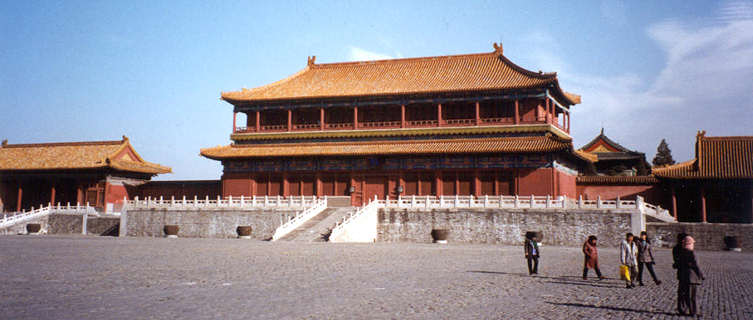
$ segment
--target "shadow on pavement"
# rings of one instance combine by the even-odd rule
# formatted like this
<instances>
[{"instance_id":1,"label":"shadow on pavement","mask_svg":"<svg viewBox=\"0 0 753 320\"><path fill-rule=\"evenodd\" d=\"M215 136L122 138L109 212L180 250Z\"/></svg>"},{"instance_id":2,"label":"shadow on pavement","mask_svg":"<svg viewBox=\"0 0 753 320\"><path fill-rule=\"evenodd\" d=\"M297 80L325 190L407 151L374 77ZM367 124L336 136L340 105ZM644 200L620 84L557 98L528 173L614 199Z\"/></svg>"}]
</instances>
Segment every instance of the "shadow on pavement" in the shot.
<instances>
[{"instance_id":1,"label":"shadow on pavement","mask_svg":"<svg viewBox=\"0 0 753 320\"><path fill-rule=\"evenodd\" d=\"M577 307L585 308L604 309L616 311L632 312L639 313L649 314L664 315L675 316L678 314L669 312L655 311L644 310L629 308L619 307L605 306L601 306L588 304L576 303L565 303L545 302L552 305L560 306Z\"/></svg>"},{"instance_id":2,"label":"shadow on pavement","mask_svg":"<svg viewBox=\"0 0 753 320\"><path fill-rule=\"evenodd\" d=\"M531 278L547 279L553 281L547 281L548 283L563 284L599 287L612 288L618 288L622 287L622 282L618 285L613 282L609 282L610 278L606 278L601 281L597 281L596 278L589 278L589 280L582 280L582 276L546 276L536 275L532 276L525 273L512 273L492 271L471 270L466 272L472 273L491 274L508 275ZM615 278L610 280L616 280Z\"/></svg>"}]
</instances>

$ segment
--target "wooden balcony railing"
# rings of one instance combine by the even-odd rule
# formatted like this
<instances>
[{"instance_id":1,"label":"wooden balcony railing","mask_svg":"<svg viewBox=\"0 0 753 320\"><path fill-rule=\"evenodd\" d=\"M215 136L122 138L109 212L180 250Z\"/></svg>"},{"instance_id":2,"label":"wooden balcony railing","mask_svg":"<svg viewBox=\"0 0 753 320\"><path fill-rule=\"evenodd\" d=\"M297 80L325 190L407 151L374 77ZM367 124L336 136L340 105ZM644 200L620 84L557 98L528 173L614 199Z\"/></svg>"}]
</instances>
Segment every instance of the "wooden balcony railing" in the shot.
<instances>
[{"instance_id":1,"label":"wooden balcony railing","mask_svg":"<svg viewBox=\"0 0 753 320\"><path fill-rule=\"evenodd\" d=\"M445 118L444 123L449 125L464 126L468 126L475 125L476 123L475 119L446 119Z\"/></svg>"},{"instance_id":2,"label":"wooden balcony railing","mask_svg":"<svg viewBox=\"0 0 753 320\"><path fill-rule=\"evenodd\" d=\"M293 130L316 130L321 128L320 124L316 123L312 124L297 124L293 125Z\"/></svg>"},{"instance_id":3,"label":"wooden balcony railing","mask_svg":"<svg viewBox=\"0 0 753 320\"><path fill-rule=\"evenodd\" d=\"M482 124L491 124L510 123L514 123L514 118L510 117L503 117L501 118L482 118L480 119Z\"/></svg>"},{"instance_id":4,"label":"wooden balcony railing","mask_svg":"<svg viewBox=\"0 0 753 320\"><path fill-rule=\"evenodd\" d=\"M397 128L401 127L401 121L383 121L379 122L359 122L359 128Z\"/></svg>"},{"instance_id":5,"label":"wooden balcony railing","mask_svg":"<svg viewBox=\"0 0 753 320\"><path fill-rule=\"evenodd\" d=\"M337 130L349 129L353 129L353 123L326 123L325 126L325 128Z\"/></svg>"},{"instance_id":6,"label":"wooden balcony railing","mask_svg":"<svg viewBox=\"0 0 753 320\"><path fill-rule=\"evenodd\" d=\"M407 125L411 127L422 127L433 126L437 126L438 121L436 120L416 120L414 121L406 121Z\"/></svg>"},{"instance_id":7,"label":"wooden balcony railing","mask_svg":"<svg viewBox=\"0 0 753 320\"><path fill-rule=\"evenodd\" d=\"M400 121L376 121L358 122L357 128L376 129L401 128L439 127L475 126L506 125L516 123L513 117L499 117L497 118L487 118L473 119L443 119L439 126L437 120L408 120L403 123ZM234 133L278 132L284 131L288 131L288 127L285 123L278 125L262 125L257 132L256 127L236 127ZM520 119L519 124L539 124L548 123L568 133L566 124L556 118L549 118L544 116L534 119L524 120ZM320 123L305 123L292 125L291 131L318 131L323 129ZM346 122L344 123L324 123L324 130L351 130L355 129L353 122Z\"/></svg>"},{"instance_id":8,"label":"wooden balcony railing","mask_svg":"<svg viewBox=\"0 0 753 320\"><path fill-rule=\"evenodd\" d=\"M287 125L262 125L261 127L261 131L286 131L287 129Z\"/></svg>"}]
</instances>

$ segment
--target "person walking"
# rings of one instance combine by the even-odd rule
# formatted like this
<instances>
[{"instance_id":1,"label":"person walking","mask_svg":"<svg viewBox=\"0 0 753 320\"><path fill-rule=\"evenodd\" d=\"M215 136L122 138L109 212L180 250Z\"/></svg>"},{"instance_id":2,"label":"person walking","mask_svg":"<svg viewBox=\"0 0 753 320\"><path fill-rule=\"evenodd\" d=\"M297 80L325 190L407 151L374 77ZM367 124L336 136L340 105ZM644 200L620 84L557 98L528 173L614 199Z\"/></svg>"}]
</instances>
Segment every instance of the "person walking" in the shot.
<instances>
[{"instance_id":1,"label":"person walking","mask_svg":"<svg viewBox=\"0 0 753 320\"><path fill-rule=\"evenodd\" d=\"M631 233L627 233L625 240L622 241L620 249L620 260L622 265L627 267L628 271L628 279L626 279L626 288L634 288L635 286L634 282L635 280L637 260L637 247L634 241L634 235Z\"/></svg>"},{"instance_id":2,"label":"person walking","mask_svg":"<svg viewBox=\"0 0 753 320\"><path fill-rule=\"evenodd\" d=\"M538 270L539 250L535 233L531 232L526 234L526 239L524 245L524 249L525 255L527 262L528 267L529 275L537 274Z\"/></svg>"},{"instance_id":3,"label":"person walking","mask_svg":"<svg viewBox=\"0 0 753 320\"><path fill-rule=\"evenodd\" d=\"M583 280L587 280L587 276L589 268L594 269L597 276L599 280L606 278L602 276L599 268L598 261L597 236L591 235L584 244L582 250L584 254Z\"/></svg>"},{"instance_id":4,"label":"person walking","mask_svg":"<svg viewBox=\"0 0 753 320\"><path fill-rule=\"evenodd\" d=\"M638 254L637 262L638 260L638 280L639 286L644 286L643 279L643 274L644 266L649 272L656 285L660 285L661 281L657 279L653 266L655 263L651 246L650 242L648 239L646 231L641 231L640 238L637 242Z\"/></svg>"},{"instance_id":5,"label":"person walking","mask_svg":"<svg viewBox=\"0 0 753 320\"><path fill-rule=\"evenodd\" d=\"M679 315L695 316L698 312L697 301L697 288L705 278L699 267L694 254L694 239L689 235L684 237L681 243L681 247L677 251L677 259L674 266L677 268L678 288L678 300L677 305Z\"/></svg>"}]
</instances>

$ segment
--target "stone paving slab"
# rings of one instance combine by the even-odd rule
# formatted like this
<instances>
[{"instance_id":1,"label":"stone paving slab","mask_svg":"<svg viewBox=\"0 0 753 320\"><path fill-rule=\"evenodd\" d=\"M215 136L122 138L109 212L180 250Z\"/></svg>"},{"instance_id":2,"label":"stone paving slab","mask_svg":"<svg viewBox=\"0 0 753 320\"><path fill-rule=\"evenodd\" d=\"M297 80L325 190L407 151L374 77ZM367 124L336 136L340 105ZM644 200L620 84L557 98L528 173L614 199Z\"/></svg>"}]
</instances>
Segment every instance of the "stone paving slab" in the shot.
<instances>
[{"instance_id":1,"label":"stone paving slab","mask_svg":"<svg viewBox=\"0 0 753 320\"><path fill-rule=\"evenodd\" d=\"M582 256L579 248L543 247L539 277L528 277L521 247L486 245L445 245L402 243L348 244L283 242L230 239L115 238L84 236L0 236L0 319L298 319L674 319L676 287L669 249L656 249L657 271L664 284L627 289L616 279L618 255L616 249L602 249L600 253L602 270L610 279L581 281ZM699 292L703 318L711 319L753 319L753 253L698 252L699 261L708 279Z\"/></svg>"}]
</instances>

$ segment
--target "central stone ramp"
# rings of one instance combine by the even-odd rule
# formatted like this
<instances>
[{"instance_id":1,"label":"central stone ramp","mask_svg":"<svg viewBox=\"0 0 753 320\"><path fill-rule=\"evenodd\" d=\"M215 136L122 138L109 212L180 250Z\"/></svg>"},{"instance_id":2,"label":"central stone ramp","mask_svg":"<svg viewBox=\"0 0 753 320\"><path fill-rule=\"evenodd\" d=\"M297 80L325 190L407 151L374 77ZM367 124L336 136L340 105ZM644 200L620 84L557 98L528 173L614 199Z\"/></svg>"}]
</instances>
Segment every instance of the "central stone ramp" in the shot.
<instances>
[{"instance_id":1,"label":"central stone ramp","mask_svg":"<svg viewBox=\"0 0 753 320\"><path fill-rule=\"evenodd\" d=\"M326 241L323 235L328 234L333 227L347 215L357 210L357 207L330 207L325 210L288 234L280 239L282 241L313 242L322 242Z\"/></svg>"}]
</instances>

